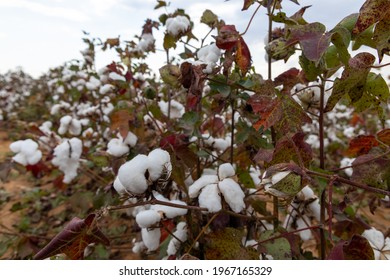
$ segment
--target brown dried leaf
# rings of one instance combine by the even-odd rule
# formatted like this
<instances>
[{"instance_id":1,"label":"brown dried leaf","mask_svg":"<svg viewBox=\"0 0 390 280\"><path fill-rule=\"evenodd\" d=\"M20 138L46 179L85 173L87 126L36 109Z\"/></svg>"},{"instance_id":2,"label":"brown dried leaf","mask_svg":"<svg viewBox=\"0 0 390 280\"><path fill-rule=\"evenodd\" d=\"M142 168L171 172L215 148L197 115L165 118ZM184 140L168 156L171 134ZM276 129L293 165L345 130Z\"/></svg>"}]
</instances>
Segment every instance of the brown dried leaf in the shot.
<instances>
[{"instance_id":1,"label":"brown dried leaf","mask_svg":"<svg viewBox=\"0 0 390 280\"><path fill-rule=\"evenodd\" d=\"M359 135L359 136L355 138L350 141L349 146L347 152L346 152L349 157L356 157L361 155L366 154L374 147L379 145L378 141L376 139L373 135Z\"/></svg>"},{"instance_id":2,"label":"brown dried leaf","mask_svg":"<svg viewBox=\"0 0 390 280\"><path fill-rule=\"evenodd\" d=\"M120 134L124 140L127 136L129 131L129 122L133 119L128 110L118 110L120 111L113 112L110 117L111 120L111 124L110 129L113 130L119 129Z\"/></svg>"},{"instance_id":3,"label":"brown dried leaf","mask_svg":"<svg viewBox=\"0 0 390 280\"><path fill-rule=\"evenodd\" d=\"M237 65L238 65L243 76L245 76L245 75L250 68L251 66L251 56L250 51L247 45L242 37L240 36L239 40L237 42L236 61Z\"/></svg>"}]
</instances>

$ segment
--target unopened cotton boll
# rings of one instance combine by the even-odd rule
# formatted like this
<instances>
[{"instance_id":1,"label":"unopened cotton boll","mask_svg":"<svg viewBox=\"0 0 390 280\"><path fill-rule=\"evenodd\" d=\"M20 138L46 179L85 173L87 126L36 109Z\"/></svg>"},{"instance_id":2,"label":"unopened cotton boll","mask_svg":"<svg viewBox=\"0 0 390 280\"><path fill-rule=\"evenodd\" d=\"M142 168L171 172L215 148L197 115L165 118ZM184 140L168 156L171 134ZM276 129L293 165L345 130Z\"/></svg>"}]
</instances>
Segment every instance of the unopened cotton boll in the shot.
<instances>
[{"instance_id":1,"label":"unopened cotton boll","mask_svg":"<svg viewBox=\"0 0 390 280\"><path fill-rule=\"evenodd\" d=\"M142 228L147 228L160 222L161 220L161 215L156 211L152 209L148 210L147 210L139 212L136 216L136 221L138 225Z\"/></svg>"},{"instance_id":2,"label":"unopened cotton boll","mask_svg":"<svg viewBox=\"0 0 390 280\"><path fill-rule=\"evenodd\" d=\"M226 178L231 177L235 175L235 171L233 166L229 163L225 163L221 165L220 165L218 169L218 175L220 180L222 180Z\"/></svg>"},{"instance_id":3,"label":"unopened cotton boll","mask_svg":"<svg viewBox=\"0 0 390 280\"><path fill-rule=\"evenodd\" d=\"M148 249L148 251L154 251L158 249L159 247L160 242L161 232L159 228L150 229L146 228L142 228L141 231L142 240L144 244Z\"/></svg>"},{"instance_id":4,"label":"unopened cotton boll","mask_svg":"<svg viewBox=\"0 0 390 280\"><path fill-rule=\"evenodd\" d=\"M234 180L230 178L226 178L218 184L219 189L223 196L225 201L226 201L232 210L236 213L238 213L242 211L245 207L244 199L245 195L238 183L234 181Z\"/></svg>"},{"instance_id":5,"label":"unopened cotton boll","mask_svg":"<svg viewBox=\"0 0 390 280\"><path fill-rule=\"evenodd\" d=\"M198 199L199 201L199 206L203 208L207 208L210 213L214 213L219 211L222 209L221 198L219 193L218 186L217 184L209 184L203 188L200 194Z\"/></svg>"}]
</instances>

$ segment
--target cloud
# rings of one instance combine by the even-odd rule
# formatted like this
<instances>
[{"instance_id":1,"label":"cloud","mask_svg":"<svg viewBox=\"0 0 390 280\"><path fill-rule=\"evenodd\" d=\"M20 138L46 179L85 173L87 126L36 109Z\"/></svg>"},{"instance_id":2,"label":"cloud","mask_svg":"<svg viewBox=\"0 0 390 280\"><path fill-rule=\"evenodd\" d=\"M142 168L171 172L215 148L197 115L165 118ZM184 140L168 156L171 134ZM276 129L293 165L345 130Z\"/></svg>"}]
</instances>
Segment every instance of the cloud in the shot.
<instances>
[{"instance_id":1,"label":"cloud","mask_svg":"<svg viewBox=\"0 0 390 280\"><path fill-rule=\"evenodd\" d=\"M46 16L66 19L67 20L78 22L84 22L90 20L88 15L78 10L70 8L62 7L55 7L52 5L47 5L40 3L30 1L20 0L0 0L0 6L4 7L19 8L23 8L36 13Z\"/></svg>"}]
</instances>

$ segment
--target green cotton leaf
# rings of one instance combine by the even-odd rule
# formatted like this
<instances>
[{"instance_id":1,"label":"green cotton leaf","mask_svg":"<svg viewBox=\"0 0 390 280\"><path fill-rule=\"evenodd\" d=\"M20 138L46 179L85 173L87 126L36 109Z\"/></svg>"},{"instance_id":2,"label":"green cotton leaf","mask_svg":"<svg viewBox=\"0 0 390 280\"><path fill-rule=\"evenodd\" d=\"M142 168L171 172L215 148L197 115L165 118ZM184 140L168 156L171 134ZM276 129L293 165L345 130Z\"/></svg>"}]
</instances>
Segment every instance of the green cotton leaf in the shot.
<instances>
[{"instance_id":1,"label":"green cotton leaf","mask_svg":"<svg viewBox=\"0 0 390 280\"><path fill-rule=\"evenodd\" d=\"M176 44L177 40L171 35L168 33L166 33L164 37L163 46L165 50L167 50L171 48L175 49L176 48Z\"/></svg>"},{"instance_id":2,"label":"green cotton leaf","mask_svg":"<svg viewBox=\"0 0 390 280\"><path fill-rule=\"evenodd\" d=\"M218 16L214 14L211 10L207 9L203 12L201 19L200 18L200 22L205 24L212 28L216 27L218 23Z\"/></svg>"},{"instance_id":3,"label":"green cotton leaf","mask_svg":"<svg viewBox=\"0 0 390 280\"><path fill-rule=\"evenodd\" d=\"M260 250L263 254L271 255L274 260L292 260L292 253L290 244L287 239L283 237L279 237L280 233L276 233L272 230L268 230L263 232L262 231L259 242Z\"/></svg>"},{"instance_id":4,"label":"green cotton leaf","mask_svg":"<svg viewBox=\"0 0 390 280\"><path fill-rule=\"evenodd\" d=\"M243 11L249 9L249 7L253 5L255 2L255 0L244 0L244 4L242 10Z\"/></svg>"},{"instance_id":5,"label":"green cotton leaf","mask_svg":"<svg viewBox=\"0 0 390 280\"><path fill-rule=\"evenodd\" d=\"M254 183L251 176L248 170L240 169L239 169L237 173L239 178L239 182L246 188L250 188L254 189L255 187Z\"/></svg>"},{"instance_id":6,"label":"green cotton leaf","mask_svg":"<svg viewBox=\"0 0 390 280\"><path fill-rule=\"evenodd\" d=\"M364 31L375 23L381 20L386 17L390 8L390 0L367 0L363 5L360 10L358 19L355 25L353 30L353 34L358 34Z\"/></svg>"},{"instance_id":7,"label":"green cotton leaf","mask_svg":"<svg viewBox=\"0 0 390 280\"><path fill-rule=\"evenodd\" d=\"M197 126L197 124L199 121L199 114L193 111L189 111L189 112L184 113L182 117L179 121L179 126L190 133L193 133Z\"/></svg>"},{"instance_id":8,"label":"green cotton leaf","mask_svg":"<svg viewBox=\"0 0 390 280\"><path fill-rule=\"evenodd\" d=\"M345 28L340 26L335 28L331 31L332 33L331 41L336 48L338 52L338 56L341 62L347 65L349 60L351 57L348 50L351 40L351 36L349 31Z\"/></svg>"},{"instance_id":9,"label":"green cotton leaf","mask_svg":"<svg viewBox=\"0 0 390 280\"><path fill-rule=\"evenodd\" d=\"M154 8L155 10L160 8L163 7L167 6L167 5L166 1L163 1L159 0L156 2L158 2L156 6Z\"/></svg>"},{"instance_id":10,"label":"green cotton leaf","mask_svg":"<svg viewBox=\"0 0 390 280\"><path fill-rule=\"evenodd\" d=\"M356 36L354 38L354 43L352 46L352 50L356 50L363 46L363 45L371 47L375 49L376 48L376 44L373 40L374 25L364 31L360 33Z\"/></svg>"},{"instance_id":11,"label":"green cotton leaf","mask_svg":"<svg viewBox=\"0 0 390 280\"><path fill-rule=\"evenodd\" d=\"M272 185L268 191L270 193L274 195L273 191L275 194L279 193L283 193L284 197L288 197L293 198L298 192L302 190L303 186L302 184L302 180L301 176L293 172L292 172L278 182L277 183Z\"/></svg>"},{"instance_id":12,"label":"green cotton leaf","mask_svg":"<svg viewBox=\"0 0 390 280\"><path fill-rule=\"evenodd\" d=\"M341 78L337 78L334 83L332 93L328 100L325 108L325 112L331 111L341 98L347 94L348 94L351 99L352 103L358 101L362 96L364 92L365 84L371 67L375 61L375 57L369 53L364 52L358 54L354 57L349 60L348 64L342 74Z\"/></svg>"},{"instance_id":13,"label":"green cotton leaf","mask_svg":"<svg viewBox=\"0 0 390 280\"><path fill-rule=\"evenodd\" d=\"M356 23L359 16L359 13L355 13L351 14L342 19L335 27L335 28L340 27L346 28L350 33L351 35L352 33L352 31Z\"/></svg>"},{"instance_id":14,"label":"green cotton leaf","mask_svg":"<svg viewBox=\"0 0 390 280\"><path fill-rule=\"evenodd\" d=\"M373 41L376 42L376 48L378 53L379 61L380 62L382 61L383 57L385 54L389 55L390 47L390 18L386 18L376 24L375 29L373 36Z\"/></svg>"},{"instance_id":15,"label":"green cotton leaf","mask_svg":"<svg viewBox=\"0 0 390 280\"><path fill-rule=\"evenodd\" d=\"M316 63L307 59L304 55L301 55L299 58L299 63L301 67L305 74L305 78L309 81L317 81L318 77L322 74L323 70L321 68L322 65L320 64L316 65Z\"/></svg>"},{"instance_id":16,"label":"green cotton leaf","mask_svg":"<svg viewBox=\"0 0 390 280\"><path fill-rule=\"evenodd\" d=\"M288 36L287 45L298 43L301 45L303 53L307 59L311 61L318 62L328 47L330 43L332 33L326 32L326 27L322 24L318 22L308 24L304 25L296 25L288 27Z\"/></svg>"},{"instance_id":17,"label":"green cotton leaf","mask_svg":"<svg viewBox=\"0 0 390 280\"><path fill-rule=\"evenodd\" d=\"M325 66L327 70L331 70L333 75L339 68L340 68L344 65L343 64L340 59L338 49L333 45L327 49L327 50L324 55Z\"/></svg>"},{"instance_id":18,"label":"green cotton leaf","mask_svg":"<svg viewBox=\"0 0 390 280\"><path fill-rule=\"evenodd\" d=\"M386 82L383 77L379 74L372 73L370 72L367 77L367 78L363 93L359 100L353 103L354 106L357 111L360 112L370 108L374 109L378 114L382 113L381 103L386 104L388 99L390 96L389 88Z\"/></svg>"}]
</instances>

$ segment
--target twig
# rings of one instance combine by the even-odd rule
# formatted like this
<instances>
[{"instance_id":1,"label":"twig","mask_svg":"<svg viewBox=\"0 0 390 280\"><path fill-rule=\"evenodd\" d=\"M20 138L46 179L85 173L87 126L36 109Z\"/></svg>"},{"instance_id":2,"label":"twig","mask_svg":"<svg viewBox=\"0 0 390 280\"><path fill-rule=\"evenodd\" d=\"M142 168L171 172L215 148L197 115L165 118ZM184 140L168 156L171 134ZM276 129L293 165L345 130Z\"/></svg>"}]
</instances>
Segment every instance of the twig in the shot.
<instances>
[{"instance_id":1,"label":"twig","mask_svg":"<svg viewBox=\"0 0 390 280\"><path fill-rule=\"evenodd\" d=\"M248 24L244 32L239 35L241 36L245 35L249 28L252 22L254 17L258 11L259 9L262 5L260 3L252 15Z\"/></svg>"}]
</instances>

